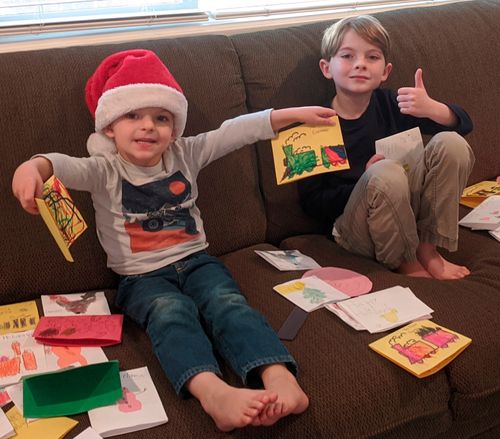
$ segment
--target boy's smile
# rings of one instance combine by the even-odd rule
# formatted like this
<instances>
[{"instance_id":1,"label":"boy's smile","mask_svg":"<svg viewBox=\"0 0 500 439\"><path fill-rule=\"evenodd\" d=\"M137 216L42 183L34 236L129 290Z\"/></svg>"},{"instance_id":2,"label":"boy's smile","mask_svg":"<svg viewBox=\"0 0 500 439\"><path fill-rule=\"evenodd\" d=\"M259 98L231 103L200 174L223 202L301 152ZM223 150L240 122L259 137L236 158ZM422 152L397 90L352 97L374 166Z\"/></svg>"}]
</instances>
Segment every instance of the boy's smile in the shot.
<instances>
[{"instance_id":1,"label":"boy's smile","mask_svg":"<svg viewBox=\"0 0 500 439\"><path fill-rule=\"evenodd\" d=\"M337 94L354 96L358 97L362 95L370 96L372 91L380 86L381 83L386 80L392 68L392 64L387 64L381 49L359 36L354 30L350 29L345 35L338 51L331 57L329 61L324 59L320 60L320 67L324 76L329 79L333 79L335 83Z\"/></svg>"},{"instance_id":2,"label":"boy's smile","mask_svg":"<svg viewBox=\"0 0 500 439\"><path fill-rule=\"evenodd\" d=\"M162 155L174 139L173 135L174 119L173 115L168 111L161 108L152 107L135 110L120 117L108 126L104 131L105 135L114 140L117 149L122 158L131 163L138 166L148 167L156 165L161 159Z\"/></svg>"}]
</instances>

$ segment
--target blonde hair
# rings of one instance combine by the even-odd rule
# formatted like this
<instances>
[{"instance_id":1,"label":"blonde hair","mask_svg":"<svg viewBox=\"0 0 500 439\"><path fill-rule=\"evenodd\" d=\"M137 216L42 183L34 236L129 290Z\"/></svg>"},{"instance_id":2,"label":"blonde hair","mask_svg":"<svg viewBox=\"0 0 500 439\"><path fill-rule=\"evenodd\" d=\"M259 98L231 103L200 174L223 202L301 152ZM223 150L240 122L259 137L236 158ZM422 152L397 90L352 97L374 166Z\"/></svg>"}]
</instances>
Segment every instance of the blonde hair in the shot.
<instances>
[{"instance_id":1,"label":"blonde hair","mask_svg":"<svg viewBox=\"0 0 500 439\"><path fill-rule=\"evenodd\" d=\"M323 59L328 60L336 54L340 48L345 35L351 29L362 38L380 49L385 57L386 63L389 56L390 48L390 39L386 30L378 20L372 16L368 15L359 15L344 18L330 26L324 32L321 47L321 55Z\"/></svg>"}]
</instances>

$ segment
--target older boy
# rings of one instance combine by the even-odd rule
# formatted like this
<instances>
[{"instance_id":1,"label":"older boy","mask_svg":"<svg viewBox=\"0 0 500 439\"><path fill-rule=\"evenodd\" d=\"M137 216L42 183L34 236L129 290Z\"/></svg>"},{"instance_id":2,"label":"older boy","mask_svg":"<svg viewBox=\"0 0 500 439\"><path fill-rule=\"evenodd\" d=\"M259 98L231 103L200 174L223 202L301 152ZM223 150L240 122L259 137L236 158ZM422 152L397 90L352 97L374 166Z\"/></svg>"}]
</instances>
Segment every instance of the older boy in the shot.
<instances>
[{"instance_id":1,"label":"older boy","mask_svg":"<svg viewBox=\"0 0 500 439\"><path fill-rule=\"evenodd\" d=\"M307 213L333 225L333 234L337 242L349 251L375 259L390 268L412 276L422 276L440 279L458 279L470 274L468 269L445 260L436 249L437 245L452 251L457 250L458 234L458 201L474 163L474 156L468 144L459 134L464 135L472 131L472 123L466 112L457 105L446 105L429 97L424 86L421 69L416 70L414 87L403 87L396 93L378 87L388 78L393 66L387 62L390 44L389 36L378 20L370 16L356 16L340 20L325 31L322 43L320 68L324 76L334 81L336 94L328 104L339 116L351 170L329 173L298 182L302 206ZM423 133L435 135L425 147L425 158L409 177L399 163L375 154L375 140L418 126Z\"/></svg>"},{"instance_id":2,"label":"older boy","mask_svg":"<svg viewBox=\"0 0 500 439\"><path fill-rule=\"evenodd\" d=\"M285 415L302 413L308 407L308 398L295 379L296 363L262 315L249 306L227 270L218 259L206 254L207 244L199 211L195 203L198 193L196 179L200 169L227 153L257 140L273 137L276 130L296 121L329 125L334 111L328 108L306 107L262 112L243 116L224 122L219 129L193 137L182 138L187 116L187 102L180 87L166 67L154 53L144 50L131 50L111 55L100 64L86 85L86 102L95 120L96 132L89 137L88 148L91 158L77 158L55 153L38 156L20 165L13 176L13 192L28 212L37 214L34 197L41 194L42 182L54 173L67 187L91 192L96 214L97 234L108 257L108 266L120 275L117 302L124 312L145 329L151 339L154 351L177 393L194 395L221 430L226 431L249 425L270 425ZM213 349L222 355L246 384L253 386L263 383L264 390L235 388L223 382Z\"/></svg>"}]
</instances>

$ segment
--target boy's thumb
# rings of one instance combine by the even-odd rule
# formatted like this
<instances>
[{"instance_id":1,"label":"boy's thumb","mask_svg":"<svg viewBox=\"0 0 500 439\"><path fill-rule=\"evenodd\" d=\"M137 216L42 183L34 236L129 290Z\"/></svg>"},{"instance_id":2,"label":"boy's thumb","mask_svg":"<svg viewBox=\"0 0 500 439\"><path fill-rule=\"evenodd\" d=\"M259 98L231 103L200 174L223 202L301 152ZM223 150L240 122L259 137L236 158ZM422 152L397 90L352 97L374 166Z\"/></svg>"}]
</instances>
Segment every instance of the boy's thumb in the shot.
<instances>
[{"instance_id":1,"label":"boy's thumb","mask_svg":"<svg viewBox=\"0 0 500 439\"><path fill-rule=\"evenodd\" d=\"M415 77L415 88L426 88L424 87L423 78L423 73L421 68L419 68L416 70Z\"/></svg>"}]
</instances>

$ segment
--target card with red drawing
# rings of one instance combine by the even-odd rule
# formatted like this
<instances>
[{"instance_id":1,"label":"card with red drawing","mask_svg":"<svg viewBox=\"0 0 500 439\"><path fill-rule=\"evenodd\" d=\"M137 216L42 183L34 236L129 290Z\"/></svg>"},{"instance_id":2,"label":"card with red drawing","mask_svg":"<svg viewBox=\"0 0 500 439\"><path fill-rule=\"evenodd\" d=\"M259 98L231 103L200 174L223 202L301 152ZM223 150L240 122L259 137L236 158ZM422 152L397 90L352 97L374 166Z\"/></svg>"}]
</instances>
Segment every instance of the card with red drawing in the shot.
<instances>
[{"instance_id":1,"label":"card with red drawing","mask_svg":"<svg viewBox=\"0 0 500 439\"><path fill-rule=\"evenodd\" d=\"M87 292L68 294L58 294L42 295L41 298L44 316L59 316L82 315L107 315L111 314L107 300L103 292L90 291L92 292Z\"/></svg>"},{"instance_id":2,"label":"card with red drawing","mask_svg":"<svg viewBox=\"0 0 500 439\"><path fill-rule=\"evenodd\" d=\"M421 320L409 324L386 336L370 344L369 347L381 355L419 378L428 376L438 371L454 359L471 343L471 339L467 337L428 320Z\"/></svg>"},{"instance_id":3,"label":"card with red drawing","mask_svg":"<svg viewBox=\"0 0 500 439\"><path fill-rule=\"evenodd\" d=\"M120 372L120 376L123 393L123 398L113 405L97 408L89 411L88 414L92 428L103 437L108 437L137 431L157 426L166 423L168 419L161 401L150 375L147 367L141 367L136 369Z\"/></svg>"},{"instance_id":4,"label":"card with red drawing","mask_svg":"<svg viewBox=\"0 0 500 439\"><path fill-rule=\"evenodd\" d=\"M33 335L35 339L42 344L54 346L108 346L121 343L122 336L123 314L113 314L111 315L103 315L89 316L85 315L77 316L67 316L41 317Z\"/></svg>"}]
</instances>

